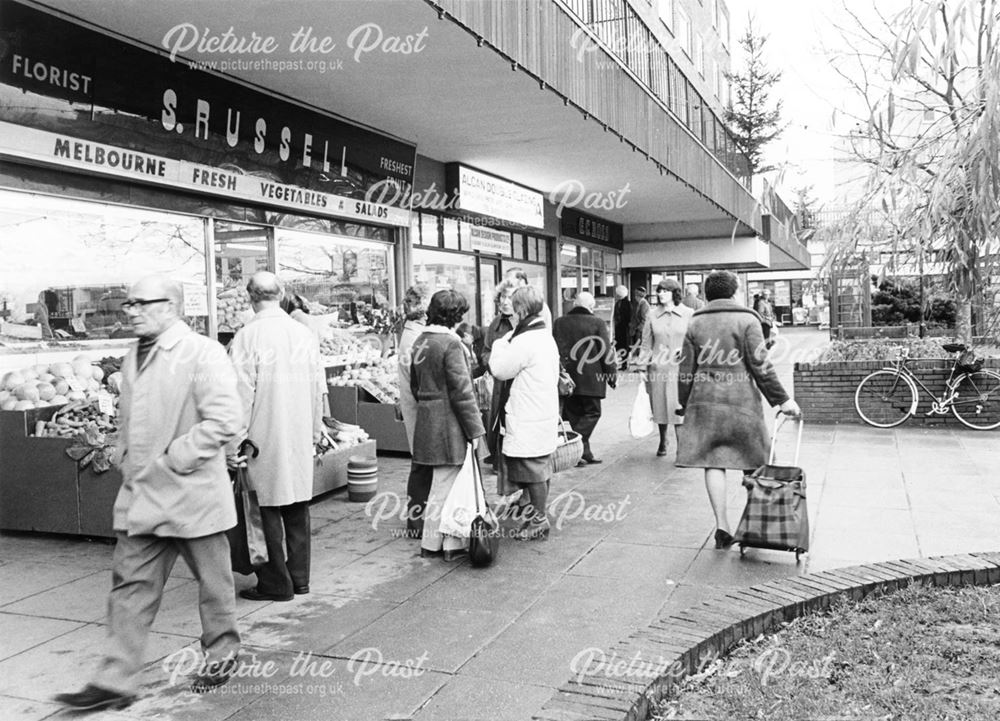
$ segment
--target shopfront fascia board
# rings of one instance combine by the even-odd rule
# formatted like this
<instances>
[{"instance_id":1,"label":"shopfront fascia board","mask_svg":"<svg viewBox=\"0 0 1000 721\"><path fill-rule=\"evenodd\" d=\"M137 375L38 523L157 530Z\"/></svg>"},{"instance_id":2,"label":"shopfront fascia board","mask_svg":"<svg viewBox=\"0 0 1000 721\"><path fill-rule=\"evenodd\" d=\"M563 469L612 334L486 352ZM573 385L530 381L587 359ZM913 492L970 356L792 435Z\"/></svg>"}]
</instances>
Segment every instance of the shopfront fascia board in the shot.
<instances>
[{"instance_id":1,"label":"shopfront fascia board","mask_svg":"<svg viewBox=\"0 0 1000 721\"><path fill-rule=\"evenodd\" d=\"M65 157L53 159L53 147L40 153L34 146L26 152L8 137L10 126L44 132L83 144L77 170L181 188L190 191L363 222L402 226L410 222L405 204L381 203L372 196L384 186L407 190L412 186L416 155L416 145L273 92L266 92L214 71L76 23L35 7L11 0L2 0L0 36L7 36L0 59L0 121L4 122L3 147L8 156L70 168ZM100 147L150 158L174 175L170 183L159 173L142 179L112 171L108 165L85 162L88 148L93 159ZM233 195L232 178L237 177L237 194Z\"/></svg>"},{"instance_id":2,"label":"shopfront fascia board","mask_svg":"<svg viewBox=\"0 0 1000 721\"><path fill-rule=\"evenodd\" d=\"M512 223L531 229L540 230L545 229L545 197L542 193L489 173L458 163L446 163L445 168L445 183L449 207L460 213Z\"/></svg>"},{"instance_id":3,"label":"shopfront fascia board","mask_svg":"<svg viewBox=\"0 0 1000 721\"><path fill-rule=\"evenodd\" d=\"M359 222L399 226L408 226L410 217L408 210L271 181L264 178L222 170L212 166L164 157L0 121L0 156L50 166L56 166L75 171L111 176L122 179L213 195L232 201L242 201Z\"/></svg>"},{"instance_id":4,"label":"shopfront fascia board","mask_svg":"<svg viewBox=\"0 0 1000 721\"><path fill-rule=\"evenodd\" d=\"M769 245L758 237L728 237L690 240L673 240L626 242L622 258L622 267L630 269L695 269L716 268L739 269L766 269L769 262Z\"/></svg>"}]
</instances>

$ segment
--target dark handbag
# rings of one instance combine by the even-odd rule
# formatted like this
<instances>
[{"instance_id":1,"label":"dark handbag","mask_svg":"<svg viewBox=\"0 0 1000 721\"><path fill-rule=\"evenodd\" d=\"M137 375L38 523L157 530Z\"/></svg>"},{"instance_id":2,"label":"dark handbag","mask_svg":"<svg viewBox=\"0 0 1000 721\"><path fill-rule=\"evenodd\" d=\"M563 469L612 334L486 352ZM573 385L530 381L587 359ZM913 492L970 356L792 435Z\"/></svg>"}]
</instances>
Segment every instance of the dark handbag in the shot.
<instances>
[{"instance_id":1,"label":"dark handbag","mask_svg":"<svg viewBox=\"0 0 1000 721\"><path fill-rule=\"evenodd\" d=\"M573 394L576 384L570 375L560 362L558 382L558 392L560 396L569 396Z\"/></svg>"},{"instance_id":2,"label":"dark handbag","mask_svg":"<svg viewBox=\"0 0 1000 721\"><path fill-rule=\"evenodd\" d=\"M256 491L249 480L246 467L241 467L232 472L233 486L237 516L237 525L226 532L229 540L232 570L245 575L253 574L255 569L267 563L268 557L261 513ZM239 451L241 455L245 455L248 447L252 450L252 457L256 458L259 454L259 449L252 441L246 440L240 446Z\"/></svg>"},{"instance_id":3,"label":"dark handbag","mask_svg":"<svg viewBox=\"0 0 1000 721\"><path fill-rule=\"evenodd\" d=\"M500 533L499 522L495 515L486 502L485 494L479 461L476 453L473 453L473 473L476 486L476 514L471 524L469 540L469 554L471 565L475 567L488 567L493 563L498 554ZM480 496L482 496L482 506L480 506Z\"/></svg>"}]
</instances>

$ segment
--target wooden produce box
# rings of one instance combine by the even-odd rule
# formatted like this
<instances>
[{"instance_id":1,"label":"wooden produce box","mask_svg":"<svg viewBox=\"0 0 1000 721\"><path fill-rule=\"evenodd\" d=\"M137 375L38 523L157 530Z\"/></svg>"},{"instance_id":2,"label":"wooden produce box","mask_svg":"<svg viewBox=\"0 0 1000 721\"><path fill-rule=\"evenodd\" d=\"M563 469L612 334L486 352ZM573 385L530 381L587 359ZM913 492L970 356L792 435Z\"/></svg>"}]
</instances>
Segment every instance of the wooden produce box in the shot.
<instances>
[{"instance_id":1,"label":"wooden produce box","mask_svg":"<svg viewBox=\"0 0 1000 721\"><path fill-rule=\"evenodd\" d=\"M59 408L54 406L23 411L0 411L0 529L75 534L80 533L77 474L77 464L64 453L73 441L63 438L40 438L29 436L38 420L48 420Z\"/></svg>"},{"instance_id":2,"label":"wooden produce box","mask_svg":"<svg viewBox=\"0 0 1000 721\"><path fill-rule=\"evenodd\" d=\"M337 489L347 485L347 465L351 456L360 456L373 459L376 455L376 441L370 440L360 444L330 452L321 457L315 467L313 487L313 498Z\"/></svg>"},{"instance_id":3,"label":"wooden produce box","mask_svg":"<svg viewBox=\"0 0 1000 721\"><path fill-rule=\"evenodd\" d=\"M350 386L328 386L328 399L331 416L345 423L360 425L358 421L358 388Z\"/></svg>"},{"instance_id":4,"label":"wooden produce box","mask_svg":"<svg viewBox=\"0 0 1000 721\"><path fill-rule=\"evenodd\" d=\"M379 451L406 453L410 451L404 423L397 418L396 405L366 402L362 400L358 403L357 410L358 424L377 442Z\"/></svg>"},{"instance_id":5,"label":"wooden produce box","mask_svg":"<svg viewBox=\"0 0 1000 721\"><path fill-rule=\"evenodd\" d=\"M90 465L78 473L80 531L81 535L108 537L114 537L113 522L113 510L115 501L122 483L122 477L119 470L114 467L102 474L95 474Z\"/></svg>"}]
</instances>

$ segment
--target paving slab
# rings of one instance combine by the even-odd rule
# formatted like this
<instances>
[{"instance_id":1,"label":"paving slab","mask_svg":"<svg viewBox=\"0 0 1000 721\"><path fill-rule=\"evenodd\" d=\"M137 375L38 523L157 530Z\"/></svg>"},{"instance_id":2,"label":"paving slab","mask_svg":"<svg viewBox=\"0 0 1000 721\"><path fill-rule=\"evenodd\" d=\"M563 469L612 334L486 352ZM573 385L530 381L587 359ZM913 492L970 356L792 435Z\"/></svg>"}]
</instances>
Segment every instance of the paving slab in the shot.
<instances>
[{"instance_id":1,"label":"paving slab","mask_svg":"<svg viewBox=\"0 0 1000 721\"><path fill-rule=\"evenodd\" d=\"M47 618L40 618L4 612L0 612L0 638L2 642L0 646L0 660L8 658L82 627L83 623Z\"/></svg>"},{"instance_id":2,"label":"paving slab","mask_svg":"<svg viewBox=\"0 0 1000 721\"><path fill-rule=\"evenodd\" d=\"M7 582L0 584L0 608L16 602L88 576L101 576L101 571L88 567L33 561L14 560L2 567L2 573ZM105 566L110 567L110 556Z\"/></svg>"}]
</instances>

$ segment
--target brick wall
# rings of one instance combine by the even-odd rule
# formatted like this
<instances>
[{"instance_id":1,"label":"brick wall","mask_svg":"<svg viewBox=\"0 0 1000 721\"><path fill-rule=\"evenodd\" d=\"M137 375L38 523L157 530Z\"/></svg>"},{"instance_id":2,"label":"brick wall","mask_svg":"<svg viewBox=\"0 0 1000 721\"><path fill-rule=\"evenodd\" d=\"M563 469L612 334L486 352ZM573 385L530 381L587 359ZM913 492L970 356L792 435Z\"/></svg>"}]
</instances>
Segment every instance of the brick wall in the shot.
<instances>
[{"instance_id":1,"label":"brick wall","mask_svg":"<svg viewBox=\"0 0 1000 721\"><path fill-rule=\"evenodd\" d=\"M872 371L892 366L890 362L878 361L842 361L822 363L796 363L793 372L794 398L803 410L804 417L809 423L828 424L844 423L865 425L854 408L854 394L859 382ZM920 380L935 394L941 394L951 366L951 361L939 360L917 360L909 362L909 367ZM923 414L930 410L930 397L918 384L919 398L917 414L906 422L910 425L942 425L965 427L950 412L944 416L937 415L929 417ZM1000 360L990 358L983 367L1000 371Z\"/></svg>"}]
</instances>

